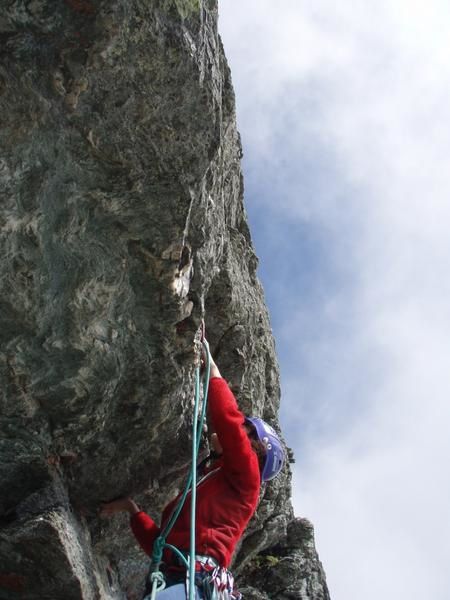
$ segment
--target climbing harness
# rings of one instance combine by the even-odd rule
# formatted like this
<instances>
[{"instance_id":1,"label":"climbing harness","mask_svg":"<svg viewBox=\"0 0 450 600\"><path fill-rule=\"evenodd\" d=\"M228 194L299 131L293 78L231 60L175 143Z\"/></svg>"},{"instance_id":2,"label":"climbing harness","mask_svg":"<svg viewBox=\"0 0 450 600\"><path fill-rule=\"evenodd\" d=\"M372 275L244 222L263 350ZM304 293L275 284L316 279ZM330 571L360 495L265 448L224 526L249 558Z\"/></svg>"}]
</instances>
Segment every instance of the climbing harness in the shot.
<instances>
[{"instance_id":1,"label":"climbing harness","mask_svg":"<svg viewBox=\"0 0 450 600\"><path fill-rule=\"evenodd\" d=\"M208 556L196 556L196 566L195 581L196 585L203 594L202 597L205 600L242 600L242 595L234 589L234 579L231 573L224 567L219 566L215 560Z\"/></svg>"},{"instance_id":2,"label":"climbing harness","mask_svg":"<svg viewBox=\"0 0 450 600\"><path fill-rule=\"evenodd\" d=\"M201 571L205 573L200 575L201 582L200 587L203 592L205 600L242 600L242 594L234 589L234 578L230 571L224 567L216 566L212 569L205 566L201 565Z\"/></svg>"},{"instance_id":3,"label":"climbing harness","mask_svg":"<svg viewBox=\"0 0 450 600\"><path fill-rule=\"evenodd\" d=\"M166 585L163 573L159 570L164 549L169 548L181 561L188 571L189 591L189 600L195 600L195 579L196 571L195 536L195 526L197 471L196 467L206 412L210 372L210 362L209 345L204 336L204 326L202 322L201 335L201 342L204 349L206 360L203 383L203 400L200 418L197 421L200 401L200 365L195 370L195 392L194 413L192 433L192 460L190 472L182 496L167 523L154 543L152 557L152 570L150 578L152 583L151 600L155 600L156 594L164 589ZM191 492L190 537L189 555L187 559L179 549L172 545L167 543L166 540L178 517L183 507L189 491Z\"/></svg>"}]
</instances>

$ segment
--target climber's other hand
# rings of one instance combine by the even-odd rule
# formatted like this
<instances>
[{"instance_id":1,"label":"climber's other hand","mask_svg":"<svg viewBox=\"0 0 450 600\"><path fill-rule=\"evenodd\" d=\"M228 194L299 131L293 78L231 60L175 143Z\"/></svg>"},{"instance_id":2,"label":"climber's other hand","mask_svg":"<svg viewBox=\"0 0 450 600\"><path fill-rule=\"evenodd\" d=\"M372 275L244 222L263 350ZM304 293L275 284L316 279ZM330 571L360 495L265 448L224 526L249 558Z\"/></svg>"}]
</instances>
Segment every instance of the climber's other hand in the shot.
<instances>
[{"instance_id":1,"label":"climber's other hand","mask_svg":"<svg viewBox=\"0 0 450 600\"><path fill-rule=\"evenodd\" d=\"M99 512L100 517L107 517L123 512L127 512L132 515L139 511L139 509L133 500L129 497L122 497L109 502L105 502L100 505Z\"/></svg>"}]
</instances>

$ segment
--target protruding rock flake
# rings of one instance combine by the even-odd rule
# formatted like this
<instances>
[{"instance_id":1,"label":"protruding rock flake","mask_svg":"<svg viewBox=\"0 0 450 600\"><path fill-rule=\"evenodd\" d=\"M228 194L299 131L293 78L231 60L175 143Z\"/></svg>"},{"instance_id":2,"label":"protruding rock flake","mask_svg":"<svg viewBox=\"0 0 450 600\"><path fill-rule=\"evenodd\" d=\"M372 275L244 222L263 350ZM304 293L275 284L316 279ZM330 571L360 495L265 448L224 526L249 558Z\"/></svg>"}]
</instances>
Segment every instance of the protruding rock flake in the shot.
<instances>
[{"instance_id":1,"label":"protruding rock flake","mask_svg":"<svg viewBox=\"0 0 450 600\"><path fill-rule=\"evenodd\" d=\"M203 318L212 352L244 411L265 418L278 429L279 377L272 334L243 203L240 138L236 126L233 88L217 28L217 0L10 1L0 20L1 54L0 77L0 239L2 258L0 265L0 598L28 600L132 600L141 598L149 559L136 547L126 516L102 520L97 513L102 502L130 494L155 517L181 485L190 457L189 441L195 366L200 358L196 336ZM293 516L291 504L291 477L288 464L280 477L263 488L259 508L246 533L232 567L245 598L328 600L325 577L316 553L311 525Z\"/></svg>"}]
</instances>

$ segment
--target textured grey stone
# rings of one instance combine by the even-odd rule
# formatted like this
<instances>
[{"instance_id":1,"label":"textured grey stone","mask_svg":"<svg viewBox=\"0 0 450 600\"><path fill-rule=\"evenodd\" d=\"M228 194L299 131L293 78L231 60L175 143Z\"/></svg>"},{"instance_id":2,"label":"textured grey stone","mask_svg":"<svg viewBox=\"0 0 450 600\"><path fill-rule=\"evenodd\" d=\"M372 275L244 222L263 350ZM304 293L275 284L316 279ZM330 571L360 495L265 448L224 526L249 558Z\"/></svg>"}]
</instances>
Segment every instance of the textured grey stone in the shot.
<instances>
[{"instance_id":1,"label":"textured grey stone","mask_svg":"<svg viewBox=\"0 0 450 600\"><path fill-rule=\"evenodd\" d=\"M188 460L194 366L198 354L193 339L204 316L213 353L245 411L259 414L277 426L279 380L272 336L243 205L243 182L240 168L241 146L235 122L234 97L228 68L217 31L217 5L213 0L65 0L1 1L0 130L0 242L1 246L0 343L0 598L47 599L91 599L139 598L148 559L135 547L126 519L100 520L96 512L101 501L132 493L155 517L180 484ZM248 530L235 562L235 569L251 597L326 599L326 583L311 541L290 543L295 522L290 503L290 475L288 467L281 478L263 490L260 507ZM277 550L281 558L273 568L281 579L287 571L296 596L266 584L264 556Z\"/></svg>"},{"instance_id":2,"label":"textured grey stone","mask_svg":"<svg viewBox=\"0 0 450 600\"><path fill-rule=\"evenodd\" d=\"M242 590L248 600L260 598L262 591L270 598L275 598L279 600L330 600L328 589L325 582L325 574L321 563L318 558L315 548L313 528L310 522L305 519L294 519L289 522L286 534L279 543L271 547L265 547L263 551L256 556L251 557L244 567L240 577L247 587Z\"/></svg>"}]
</instances>

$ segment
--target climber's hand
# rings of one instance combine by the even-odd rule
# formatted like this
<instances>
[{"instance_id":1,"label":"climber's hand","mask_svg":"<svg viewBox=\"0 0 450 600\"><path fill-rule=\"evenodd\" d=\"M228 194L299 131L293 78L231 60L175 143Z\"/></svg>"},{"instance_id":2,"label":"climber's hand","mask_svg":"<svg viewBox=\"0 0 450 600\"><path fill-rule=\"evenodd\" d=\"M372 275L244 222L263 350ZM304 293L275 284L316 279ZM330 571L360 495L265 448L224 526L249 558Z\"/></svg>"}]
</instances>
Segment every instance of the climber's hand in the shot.
<instances>
[{"instance_id":1,"label":"climber's hand","mask_svg":"<svg viewBox=\"0 0 450 600\"><path fill-rule=\"evenodd\" d=\"M139 507L136 504L130 497L122 497L109 502L101 503L99 510L99 515L102 517L108 517L121 512L127 512L131 515L135 514L140 511Z\"/></svg>"},{"instance_id":2,"label":"climber's hand","mask_svg":"<svg viewBox=\"0 0 450 600\"><path fill-rule=\"evenodd\" d=\"M209 355L210 373L210 378L221 378L221 375L219 370L213 358L209 349L209 345L207 346ZM202 350L201 365L202 370L206 367L207 357L206 351L204 346L202 346Z\"/></svg>"},{"instance_id":3,"label":"climber's hand","mask_svg":"<svg viewBox=\"0 0 450 600\"><path fill-rule=\"evenodd\" d=\"M215 377L221 377L220 372L213 358L209 349L209 344L207 347L208 349L207 352L204 346L202 346L201 365L201 370L204 370L206 366L208 356L207 353L208 352L209 356L210 374L210 378Z\"/></svg>"},{"instance_id":4,"label":"climber's hand","mask_svg":"<svg viewBox=\"0 0 450 600\"><path fill-rule=\"evenodd\" d=\"M211 367L214 363L213 359L209 350L209 345L207 346L208 350L207 351L205 347L202 343L201 352L201 360L200 364L201 366L201 371L204 371L205 368L207 363L208 357L208 353L209 355L209 363Z\"/></svg>"}]
</instances>

